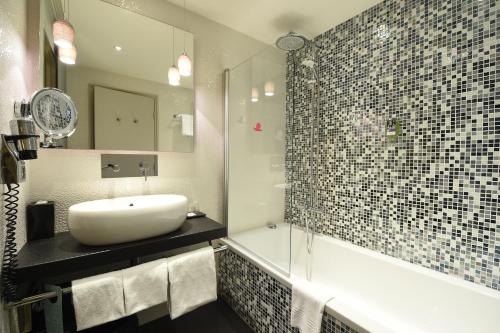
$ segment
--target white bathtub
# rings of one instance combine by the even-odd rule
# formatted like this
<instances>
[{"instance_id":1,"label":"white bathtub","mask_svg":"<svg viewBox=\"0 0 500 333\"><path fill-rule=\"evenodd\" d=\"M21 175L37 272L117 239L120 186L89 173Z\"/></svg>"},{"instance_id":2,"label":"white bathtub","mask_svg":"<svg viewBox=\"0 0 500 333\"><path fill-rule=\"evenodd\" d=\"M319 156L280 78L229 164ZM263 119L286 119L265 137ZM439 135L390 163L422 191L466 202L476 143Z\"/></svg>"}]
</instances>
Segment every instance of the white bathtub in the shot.
<instances>
[{"instance_id":1,"label":"white bathtub","mask_svg":"<svg viewBox=\"0 0 500 333\"><path fill-rule=\"evenodd\" d=\"M500 292L369 250L325 236L315 236L312 256L306 255L305 246L305 233L297 228L292 228L291 261L288 256L290 229L288 224L280 224L276 230L265 227L244 232L234 235L225 241L232 249L263 269L289 287L294 278L306 278L306 269L310 269L311 281L332 294L334 298L325 306L328 313L361 332L386 333L441 333L445 332L464 333L493 333L500 332ZM291 276L287 274L289 262L291 262Z\"/></svg>"}]
</instances>

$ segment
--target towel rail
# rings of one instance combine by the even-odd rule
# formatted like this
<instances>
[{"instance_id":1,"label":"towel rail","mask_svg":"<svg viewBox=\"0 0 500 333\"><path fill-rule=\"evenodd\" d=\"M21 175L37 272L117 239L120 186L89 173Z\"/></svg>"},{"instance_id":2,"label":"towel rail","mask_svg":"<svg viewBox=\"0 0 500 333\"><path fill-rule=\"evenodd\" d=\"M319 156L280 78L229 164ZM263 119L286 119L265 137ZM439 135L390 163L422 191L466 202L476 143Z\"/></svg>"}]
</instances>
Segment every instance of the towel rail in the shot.
<instances>
[{"instance_id":1,"label":"towel rail","mask_svg":"<svg viewBox=\"0 0 500 333\"><path fill-rule=\"evenodd\" d=\"M10 302L5 304L5 310L13 310L20 307L45 300L51 299L56 297L59 295L55 292L51 291L52 292L46 292L39 294L27 297L17 301ZM213 249L215 254L216 253L229 249L227 245L219 245ZM62 288L62 294L70 294L72 291L71 287Z\"/></svg>"}]
</instances>

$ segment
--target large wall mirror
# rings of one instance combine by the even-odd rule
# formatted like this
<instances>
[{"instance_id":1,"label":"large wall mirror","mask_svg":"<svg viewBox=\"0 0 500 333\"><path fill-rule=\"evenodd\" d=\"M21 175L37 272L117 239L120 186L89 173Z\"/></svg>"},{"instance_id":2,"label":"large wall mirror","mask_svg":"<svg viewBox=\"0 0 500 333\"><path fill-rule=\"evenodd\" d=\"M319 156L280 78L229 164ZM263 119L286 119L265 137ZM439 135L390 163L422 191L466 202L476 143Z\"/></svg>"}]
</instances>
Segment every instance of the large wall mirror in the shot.
<instances>
[{"instance_id":1,"label":"large wall mirror","mask_svg":"<svg viewBox=\"0 0 500 333\"><path fill-rule=\"evenodd\" d=\"M193 74L180 76L180 81L171 76L169 81L169 69L178 62L178 58L185 52L194 63L193 37L191 33L100 0L40 0L40 25L39 42L41 75L45 86L57 87L69 95L75 103L78 111L78 125L76 131L70 138L53 143L53 148L119 150L192 152L194 141L194 99ZM53 22L64 17L74 27L75 64L69 64L74 56L68 49L54 45ZM63 57L69 52L69 60Z\"/></svg>"}]
</instances>

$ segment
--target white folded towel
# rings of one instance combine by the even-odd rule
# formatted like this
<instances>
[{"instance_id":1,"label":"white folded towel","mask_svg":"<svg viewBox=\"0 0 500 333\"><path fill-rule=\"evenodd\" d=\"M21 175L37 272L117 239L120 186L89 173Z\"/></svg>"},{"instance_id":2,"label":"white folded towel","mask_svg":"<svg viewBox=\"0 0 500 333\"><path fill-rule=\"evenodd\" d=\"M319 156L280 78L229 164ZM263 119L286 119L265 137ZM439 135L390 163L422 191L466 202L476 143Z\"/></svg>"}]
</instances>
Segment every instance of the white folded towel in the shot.
<instances>
[{"instance_id":1,"label":"white folded towel","mask_svg":"<svg viewBox=\"0 0 500 333\"><path fill-rule=\"evenodd\" d=\"M125 305L125 311L126 315L130 315L159 304L167 302L168 298L168 267L166 259L160 259L123 270L123 282Z\"/></svg>"},{"instance_id":2,"label":"white folded towel","mask_svg":"<svg viewBox=\"0 0 500 333\"><path fill-rule=\"evenodd\" d=\"M169 303L170 305L170 317L174 319L201 306L217 299L217 292L215 262L213 248L209 246L204 248L172 257L168 259L168 264L170 291Z\"/></svg>"},{"instance_id":3,"label":"white folded towel","mask_svg":"<svg viewBox=\"0 0 500 333\"><path fill-rule=\"evenodd\" d=\"M77 327L77 331L92 327L121 318L125 316L122 273L121 271L117 271L73 281L72 284L72 296L75 313Z\"/></svg>"},{"instance_id":4,"label":"white folded towel","mask_svg":"<svg viewBox=\"0 0 500 333\"><path fill-rule=\"evenodd\" d=\"M181 127L182 135L185 136L193 136L194 134L194 119L193 115L189 114L180 114L181 120Z\"/></svg>"},{"instance_id":5,"label":"white folded towel","mask_svg":"<svg viewBox=\"0 0 500 333\"><path fill-rule=\"evenodd\" d=\"M292 281L292 297L291 320L291 326L299 329L300 333L319 333L321 329L322 318L325 306L328 301L333 298L331 294L325 290L321 290L312 284L304 280L295 277Z\"/></svg>"}]
</instances>

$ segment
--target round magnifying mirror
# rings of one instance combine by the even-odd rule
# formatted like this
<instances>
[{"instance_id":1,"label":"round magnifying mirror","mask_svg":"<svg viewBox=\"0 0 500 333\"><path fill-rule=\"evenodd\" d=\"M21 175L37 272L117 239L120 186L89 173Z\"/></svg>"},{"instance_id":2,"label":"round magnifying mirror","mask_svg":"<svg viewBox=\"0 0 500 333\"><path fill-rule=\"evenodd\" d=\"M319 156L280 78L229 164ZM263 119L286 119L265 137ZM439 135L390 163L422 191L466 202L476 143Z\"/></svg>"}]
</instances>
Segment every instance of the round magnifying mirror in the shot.
<instances>
[{"instance_id":1,"label":"round magnifying mirror","mask_svg":"<svg viewBox=\"0 0 500 333\"><path fill-rule=\"evenodd\" d=\"M49 139L62 139L70 136L75 132L77 123L77 111L74 103L70 97L60 90L55 88L45 88L36 92L31 99L30 108L33 119L36 124Z\"/></svg>"}]
</instances>

